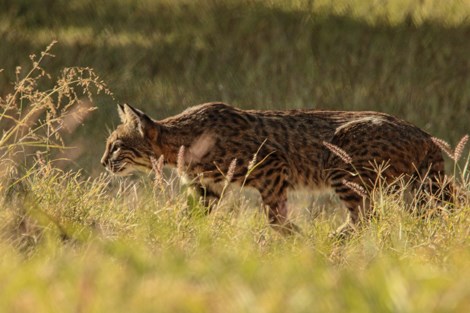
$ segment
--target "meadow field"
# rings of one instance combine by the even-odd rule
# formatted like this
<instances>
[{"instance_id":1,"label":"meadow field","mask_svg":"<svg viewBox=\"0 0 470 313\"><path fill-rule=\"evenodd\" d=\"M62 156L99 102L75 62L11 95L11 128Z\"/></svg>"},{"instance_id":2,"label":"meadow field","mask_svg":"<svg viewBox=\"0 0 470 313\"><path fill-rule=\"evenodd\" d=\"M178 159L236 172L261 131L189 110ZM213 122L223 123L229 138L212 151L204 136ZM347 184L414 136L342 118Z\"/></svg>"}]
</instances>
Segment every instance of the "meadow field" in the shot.
<instances>
[{"instance_id":1,"label":"meadow field","mask_svg":"<svg viewBox=\"0 0 470 313\"><path fill-rule=\"evenodd\" d=\"M386 1L346 0L199 0L119 0L111 1L71 0L0 0L0 312L468 312L470 308L470 203L468 198L458 203L426 204L426 209L443 211L436 217L419 218L410 212L415 208L400 194L376 190L372 195L376 213L373 218L345 240L328 236L344 219L344 211L335 197L312 198L309 194L293 195L290 202L294 220L302 229L302 235L282 236L268 227L258 196L249 190L234 189L225 193L217 211L207 217L174 171L167 170L162 182L149 173L121 179L106 174L99 162L108 133L119 123L115 104L128 102L158 119L175 114L194 104L221 100L243 108L305 108L382 111L401 117L448 142L453 149L470 129L470 1L466 0L390 0ZM470 154L468 142L453 159L446 156L447 170L465 194L470 192Z\"/></svg>"}]
</instances>

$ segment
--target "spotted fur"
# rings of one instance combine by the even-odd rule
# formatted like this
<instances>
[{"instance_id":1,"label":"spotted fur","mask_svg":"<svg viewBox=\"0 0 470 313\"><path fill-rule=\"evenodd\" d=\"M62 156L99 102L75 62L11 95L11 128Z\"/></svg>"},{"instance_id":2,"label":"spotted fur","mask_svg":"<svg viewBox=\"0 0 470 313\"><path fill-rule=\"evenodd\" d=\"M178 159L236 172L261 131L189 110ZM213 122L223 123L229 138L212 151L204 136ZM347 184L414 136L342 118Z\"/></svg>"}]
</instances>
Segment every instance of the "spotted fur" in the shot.
<instances>
[{"instance_id":1,"label":"spotted fur","mask_svg":"<svg viewBox=\"0 0 470 313\"><path fill-rule=\"evenodd\" d=\"M430 194L438 194L437 186L444 176L444 163L441 151L431 139L430 135L417 127L385 113L306 110L269 111L253 110L242 110L223 103L207 103L190 108L178 115L158 121L152 119L140 111L126 104L117 108L122 122L108 139L102 162L110 171L119 175L125 175L136 169L151 169L151 157L157 159L163 154L167 165L176 166L180 147L184 146L183 166L189 177L199 177L196 185L205 199L216 198L220 195L225 176L231 162L237 160L232 182L256 188L260 192L270 223L287 232L294 230L295 226L288 221L287 191L303 186L315 190L332 188L348 209L353 222L357 222L361 211L370 211L367 196L350 187L355 185L364 190L372 190L378 175L372 168L372 164L388 164L383 173L384 179L390 182L399 177L407 177L419 184L425 176L431 183ZM334 151L334 146L346 153L350 162ZM249 170L254 161L259 164Z\"/></svg>"}]
</instances>

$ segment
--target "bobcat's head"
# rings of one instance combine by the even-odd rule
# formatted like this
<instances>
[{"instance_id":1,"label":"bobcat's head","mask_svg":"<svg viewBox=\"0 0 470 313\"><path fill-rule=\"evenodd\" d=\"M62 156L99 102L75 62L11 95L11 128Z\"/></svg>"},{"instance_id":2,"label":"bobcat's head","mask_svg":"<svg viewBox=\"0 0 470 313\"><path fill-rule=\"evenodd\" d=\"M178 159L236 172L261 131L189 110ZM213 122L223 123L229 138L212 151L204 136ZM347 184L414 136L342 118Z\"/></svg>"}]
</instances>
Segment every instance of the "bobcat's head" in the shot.
<instances>
[{"instance_id":1,"label":"bobcat's head","mask_svg":"<svg viewBox=\"0 0 470 313\"><path fill-rule=\"evenodd\" d=\"M117 175L124 176L129 174L135 170L149 170L152 168L150 158L154 153L152 148L156 143L158 138L159 128L158 124L141 111L134 108L127 104L122 105L118 105L118 112L122 122L111 134L107 140L104 154L101 160L102 165L106 167L111 172Z\"/></svg>"}]
</instances>

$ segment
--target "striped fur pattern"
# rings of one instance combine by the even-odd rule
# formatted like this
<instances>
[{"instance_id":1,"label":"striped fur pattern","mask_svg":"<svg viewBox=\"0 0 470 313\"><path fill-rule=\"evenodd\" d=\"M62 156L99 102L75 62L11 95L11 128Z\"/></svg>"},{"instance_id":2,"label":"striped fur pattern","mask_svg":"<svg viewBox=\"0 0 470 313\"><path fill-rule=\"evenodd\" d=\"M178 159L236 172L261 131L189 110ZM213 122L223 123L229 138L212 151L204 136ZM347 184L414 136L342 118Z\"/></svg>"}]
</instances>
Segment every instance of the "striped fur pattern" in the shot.
<instances>
[{"instance_id":1,"label":"striped fur pattern","mask_svg":"<svg viewBox=\"0 0 470 313\"><path fill-rule=\"evenodd\" d=\"M333 189L348 209L353 222L358 222L361 211L370 212L366 193L358 192L352 185L369 192L373 187L378 175L372 168L372 164L388 163L382 175L390 182L399 177L403 176L416 181L415 186L422 185L420 178L426 177L430 181L428 193L438 194L438 184L444 176L444 163L442 153L426 132L402 120L384 113L306 110L269 111L253 110L242 110L223 103L208 103L190 108L178 115L157 121L127 104L118 108L122 123L108 138L102 163L108 170L119 175L125 175L136 169L151 170L151 157L157 159L164 154L165 164L176 167L180 147L184 146L181 166L190 178L198 177L196 185L206 200L220 196L229 166L235 158L237 162L230 182L253 187L260 192L270 223L282 231L290 232L296 228L288 219L287 191L304 186L312 190ZM340 152L344 153L349 159L344 159Z\"/></svg>"}]
</instances>

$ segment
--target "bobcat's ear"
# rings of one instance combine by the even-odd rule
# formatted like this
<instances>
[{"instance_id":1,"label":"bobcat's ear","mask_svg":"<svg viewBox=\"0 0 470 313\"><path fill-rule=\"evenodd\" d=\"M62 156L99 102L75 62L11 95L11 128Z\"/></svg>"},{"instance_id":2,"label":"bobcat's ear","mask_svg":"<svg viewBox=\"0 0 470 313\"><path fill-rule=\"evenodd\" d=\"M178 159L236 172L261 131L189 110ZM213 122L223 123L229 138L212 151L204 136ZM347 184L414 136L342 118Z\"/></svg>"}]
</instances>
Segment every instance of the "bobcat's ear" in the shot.
<instances>
[{"instance_id":1,"label":"bobcat's ear","mask_svg":"<svg viewBox=\"0 0 470 313\"><path fill-rule=\"evenodd\" d=\"M131 124L132 126L136 127L140 134L150 140L155 141L158 135L158 125L149 117L143 112L139 110L134 108L128 104L124 104L122 108L124 115L125 123Z\"/></svg>"},{"instance_id":2,"label":"bobcat's ear","mask_svg":"<svg viewBox=\"0 0 470 313\"><path fill-rule=\"evenodd\" d=\"M143 112L130 106L129 104L125 103L122 107L123 109L125 121L123 122L126 123L137 124L141 118L141 117L145 115Z\"/></svg>"},{"instance_id":3,"label":"bobcat's ear","mask_svg":"<svg viewBox=\"0 0 470 313\"><path fill-rule=\"evenodd\" d=\"M118 104L117 107L118 113L122 123L126 123L126 114L124 110L124 106L120 104Z\"/></svg>"},{"instance_id":4,"label":"bobcat's ear","mask_svg":"<svg viewBox=\"0 0 470 313\"><path fill-rule=\"evenodd\" d=\"M130 105L126 103L124 104L118 104L117 109L118 109L118 113L122 123L125 124L136 124L138 123L141 116L145 115L143 112L130 106Z\"/></svg>"}]
</instances>

